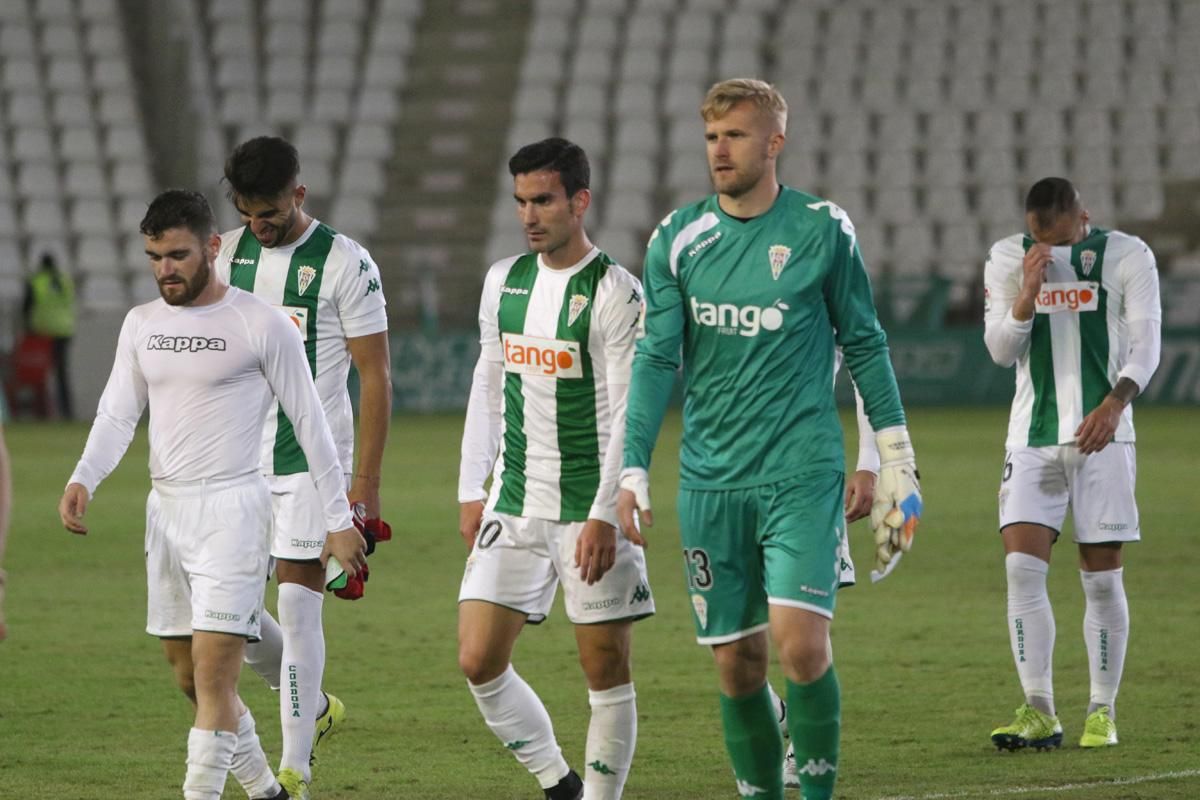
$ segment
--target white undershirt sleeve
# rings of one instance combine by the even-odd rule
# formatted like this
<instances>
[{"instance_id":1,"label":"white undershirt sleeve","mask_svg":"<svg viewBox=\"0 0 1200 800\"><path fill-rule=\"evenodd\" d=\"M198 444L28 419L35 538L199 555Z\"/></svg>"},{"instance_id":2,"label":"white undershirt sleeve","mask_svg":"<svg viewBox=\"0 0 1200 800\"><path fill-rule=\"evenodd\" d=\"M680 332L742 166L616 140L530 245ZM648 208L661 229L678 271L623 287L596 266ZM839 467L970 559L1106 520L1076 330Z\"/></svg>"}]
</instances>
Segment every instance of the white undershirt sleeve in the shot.
<instances>
[{"instance_id":1,"label":"white undershirt sleeve","mask_svg":"<svg viewBox=\"0 0 1200 800\"><path fill-rule=\"evenodd\" d=\"M485 500L487 496L485 484L496 460L499 448L501 421L501 388L503 377L502 363L488 360L485 353L481 353L475 368L469 398L462 442L458 490L458 502L463 503Z\"/></svg>"},{"instance_id":2,"label":"white undershirt sleeve","mask_svg":"<svg viewBox=\"0 0 1200 800\"><path fill-rule=\"evenodd\" d=\"M1023 251L1011 238L997 241L990 250L985 269L985 344L994 362L1003 367L1013 366L1028 350L1034 319L1021 322L1013 317L1011 310L1020 292L1021 270Z\"/></svg>"},{"instance_id":3,"label":"white undershirt sleeve","mask_svg":"<svg viewBox=\"0 0 1200 800\"><path fill-rule=\"evenodd\" d=\"M1118 374L1118 378L1126 377L1138 384L1139 392L1144 391L1159 363L1161 355L1161 299L1155 258L1151 250L1143 243L1137 240L1141 247L1136 247L1121 261L1119 268L1124 287L1124 312L1129 338L1128 360Z\"/></svg>"},{"instance_id":4,"label":"white undershirt sleeve","mask_svg":"<svg viewBox=\"0 0 1200 800\"><path fill-rule=\"evenodd\" d=\"M131 442L138 422L148 402L148 388L136 357L136 338L137 322L132 310L125 318L119 337L112 370L99 402L96 415L83 453L68 482L82 484L91 498L100 483L115 469Z\"/></svg>"},{"instance_id":5,"label":"white undershirt sleeve","mask_svg":"<svg viewBox=\"0 0 1200 800\"><path fill-rule=\"evenodd\" d=\"M264 332L263 361L264 374L283 411L292 423L297 440L304 452L311 476L323 505L326 530L332 533L353 527L347 496L343 468L308 365L299 331L289 320L281 315L271 315L271 323Z\"/></svg>"},{"instance_id":6,"label":"white undershirt sleeve","mask_svg":"<svg viewBox=\"0 0 1200 800\"><path fill-rule=\"evenodd\" d=\"M878 475L880 468L880 457L875 439L875 433L865 412L864 402L856 386L852 383L854 388L858 434L858 459L856 471L867 471Z\"/></svg>"},{"instance_id":7,"label":"white undershirt sleeve","mask_svg":"<svg viewBox=\"0 0 1200 800\"><path fill-rule=\"evenodd\" d=\"M592 506L589 511L589 519L597 519L614 526L618 525L616 509L618 486L624 447L626 410L629 388L628 383L607 383L607 389L612 428L610 432L607 450L602 460L599 486Z\"/></svg>"}]
</instances>

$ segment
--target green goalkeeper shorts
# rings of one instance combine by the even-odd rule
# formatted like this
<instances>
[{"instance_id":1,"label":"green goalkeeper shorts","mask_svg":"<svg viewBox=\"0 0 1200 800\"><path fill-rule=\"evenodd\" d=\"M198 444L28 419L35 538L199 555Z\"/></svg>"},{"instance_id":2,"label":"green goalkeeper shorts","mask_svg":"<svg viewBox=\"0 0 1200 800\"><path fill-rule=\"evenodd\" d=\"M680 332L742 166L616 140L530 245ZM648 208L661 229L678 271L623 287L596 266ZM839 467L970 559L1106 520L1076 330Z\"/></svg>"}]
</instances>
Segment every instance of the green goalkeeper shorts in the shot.
<instances>
[{"instance_id":1,"label":"green goalkeeper shorts","mask_svg":"<svg viewBox=\"0 0 1200 800\"><path fill-rule=\"evenodd\" d=\"M699 644L714 645L736 640L767 628L769 604L797 607L832 618L839 575L838 547L844 519L844 475L839 471L823 471L753 488L720 491L679 489L678 509L685 562L685 569Z\"/></svg>"}]
</instances>

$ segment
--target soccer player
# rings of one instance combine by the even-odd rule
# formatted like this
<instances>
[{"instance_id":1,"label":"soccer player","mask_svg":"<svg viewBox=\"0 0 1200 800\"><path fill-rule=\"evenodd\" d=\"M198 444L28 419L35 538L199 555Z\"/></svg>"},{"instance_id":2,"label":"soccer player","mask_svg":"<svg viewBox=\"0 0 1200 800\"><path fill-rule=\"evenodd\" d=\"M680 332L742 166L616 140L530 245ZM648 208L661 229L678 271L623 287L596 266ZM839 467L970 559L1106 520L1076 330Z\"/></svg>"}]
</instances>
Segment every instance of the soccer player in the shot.
<instances>
[{"instance_id":1,"label":"soccer player","mask_svg":"<svg viewBox=\"0 0 1200 800\"><path fill-rule=\"evenodd\" d=\"M836 558L844 510L844 455L832 384L836 343L863 398L881 456L880 477L871 514L876 534L876 567L881 570L910 542L922 507L905 417L852 224L840 207L777 183L776 162L785 142L787 104L775 88L758 80L734 79L713 85L702 104L709 166L716 194L668 214L651 236L645 262L646 310L631 383L619 508L623 532L636 543L645 542L634 521L652 524L647 470L682 355L685 395L678 509L698 641L712 647L719 675L722 721L739 791L744 796L782 799L782 741L766 684L769 629L786 676L787 723L806 800L831 798L838 767L840 693L831 658L829 629L839 577Z\"/></svg>"},{"instance_id":2,"label":"soccer player","mask_svg":"<svg viewBox=\"0 0 1200 800\"><path fill-rule=\"evenodd\" d=\"M87 534L83 517L99 484L119 464L144 410L150 407L150 471L153 485L146 508L147 632L160 638L178 684L195 704L195 721L188 738L188 767L182 795L188 800L218 800L230 770L252 798L289 798L268 766L250 714L237 695L236 686L246 640L258 637L270 532L268 487L258 471L258 445L268 405L278 397L310 462L320 500L313 513L331 533L323 558L335 555L347 571L357 571L365 560L365 542L352 525L337 453L294 326L263 301L227 285L212 269L220 244L211 207L198 193L171 189L154 199L139 226L162 298L131 309L122 326L113 367L84 450L58 506L62 523L72 533Z\"/></svg>"},{"instance_id":3,"label":"soccer player","mask_svg":"<svg viewBox=\"0 0 1200 800\"><path fill-rule=\"evenodd\" d=\"M1007 450L999 494L999 524L1005 552L1008 626L1012 650L1026 702L1017 709L1014 723L994 730L990 738L999 749L1059 747L1063 734L1053 701L1052 672L1055 623L1046 586L1051 553L1071 505L1086 605L1083 627L1091 678L1090 697L1080 747L1116 745L1115 704L1128 640L1129 612L1123 583L1122 544L1141 539L1135 496L1135 457L1131 402L1146 386L1160 361L1161 308L1154 254L1139 238L1090 226L1089 215L1071 181L1051 176L1034 183L1026 197L1025 220L1030 235L1014 234L993 244L985 270L985 342L995 364L1016 367L1016 388L1005 445Z\"/></svg>"},{"instance_id":4,"label":"soccer player","mask_svg":"<svg viewBox=\"0 0 1200 800\"><path fill-rule=\"evenodd\" d=\"M616 495L624 428L624 413L641 299L640 283L590 242L583 225L591 200L589 163L582 148L565 140L552 138L522 147L509 161L519 218L532 251L494 263L485 278L479 313L482 351L474 372L463 439L459 482L460 532L470 552L459 594L459 663L486 723L553 800L612 800L621 796L635 750L637 719L630 661L632 622L654 612L643 552L616 533ZM545 706L511 666L512 647L526 623L536 624L546 618L559 583L563 586L567 616L574 624L580 660L587 681L592 712L587 738L585 781L563 759ZM490 495L483 487L491 472Z\"/></svg>"},{"instance_id":5,"label":"soccer player","mask_svg":"<svg viewBox=\"0 0 1200 800\"><path fill-rule=\"evenodd\" d=\"M307 187L299 182L300 165L296 148L281 137L257 137L238 146L224 165L229 195L245 226L223 234L217 269L232 285L256 294L286 314L300 331L307 357L337 448L351 504L364 503L366 518L379 518L382 457L390 423L391 389L386 310L378 268L364 247L310 216L303 208ZM319 502L311 471L296 441L291 420L274 404L267 413L261 463L270 485L274 535L271 550L278 582L278 621L264 613L262 642L247 648L247 662L274 690L279 690L283 745L279 776L294 796L302 796L311 777L310 755L323 736L328 735L345 714L341 701L321 691L326 649L321 620L326 577L319 559L326 535L315 510ZM359 465L353 469L354 419L346 380L351 362L360 374Z\"/></svg>"}]
</instances>

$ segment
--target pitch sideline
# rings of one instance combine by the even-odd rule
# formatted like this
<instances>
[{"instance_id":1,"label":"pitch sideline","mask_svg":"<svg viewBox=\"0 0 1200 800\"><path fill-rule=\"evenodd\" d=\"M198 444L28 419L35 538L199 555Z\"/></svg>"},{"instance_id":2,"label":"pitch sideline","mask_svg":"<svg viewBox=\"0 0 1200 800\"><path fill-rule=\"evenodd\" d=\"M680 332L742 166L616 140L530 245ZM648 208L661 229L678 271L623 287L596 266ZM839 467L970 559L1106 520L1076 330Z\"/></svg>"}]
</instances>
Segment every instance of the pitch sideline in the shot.
<instances>
[{"instance_id":1,"label":"pitch sideline","mask_svg":"<svg viewBox=\"0 0 1200 800\"><path fill-rule=\"evenodd\" d=\"M1113 786L1124 786L1178 778L1200 777L1200 768L1190 770L1172 771L1140 776L1049 786L1034 786L997 789L975 789L917 795L893 795L881 796L876 800L947 800L963 798L990 797L997 797L1028 794L1036 792L1057 792Z\"/></svg>"}]
</instances>

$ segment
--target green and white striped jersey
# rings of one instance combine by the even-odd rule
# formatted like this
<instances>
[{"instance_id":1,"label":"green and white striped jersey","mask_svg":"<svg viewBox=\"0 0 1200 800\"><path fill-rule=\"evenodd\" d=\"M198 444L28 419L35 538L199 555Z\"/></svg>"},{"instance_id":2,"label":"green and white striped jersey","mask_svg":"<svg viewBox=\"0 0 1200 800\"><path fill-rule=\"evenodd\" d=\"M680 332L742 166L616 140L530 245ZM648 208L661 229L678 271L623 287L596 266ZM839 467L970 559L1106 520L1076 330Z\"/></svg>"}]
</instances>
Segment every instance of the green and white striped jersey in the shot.
<instances>
[{"instance_id":1,"label":"green and white striped jersey","mask_svg":"<svg viewBox=\"0 0 1200 800\"><path fill-rule=\"evenodd\" d=\"M503 370L498 449L481 457L471 439L472 421L469 417L460 482L460 499L481 496L486 473L479 474L478 464L494 464L487 508L511 515L562 521L579 521L595 518L614 523L620 451L609 455L614 410L621 414L629 380L641 303L641 287L637 279L595 247L580 262L566 269L549 269L534 252L494 263L486 276L480 305L481 363Z\"/></svg>"},{"instance_id":2,"label":"green and white striped jersey","mask_svg":"<svg viewBox=\"0 0 1200 800\"><path fill-rule=\"evenodd\" d=\"M1017 233L993 244L985 268L985 324L989 338L1006 325L1014 332L1016 385L1006 443L1006 447L1043 446L1075 443L1075 432L1086 415L1096 408L1121 377L1132 377L1143 390L1150 376L1130 363L1129 324L1145 321L1161 322L1161 306L1154 254L1141 239L1115 231L1094 228L1076 245L1054 247L1032 320L1021 324L1011 316L1011 309L1023 286L1023 255L1034 243L1030 237ZM1130 443L1135 440L1131 406L1126 406L1113 440Z\"/></svg>"},{"instance_id":3,"label":"green and white striped jersey","mask_svg":"<svg viewBox=\"0 0 1200 800\"><path fill-rule=\"evenodd\" d=\"M771 209L745 222L723 212L717 194L673 212L658 225L648 244L644 272L646 299L644 337L638 342L628 406L624 466L647 468L681 360L684 380L683 438L680 456L680 486L691 490L726 490L759 486L822 470L844 471L843 439L833 391L835 344L840 348L875 430L906 424L884 332L878 323L869 283L851 221L837 205L784 186Z\"/></svg>"},{"instance_id":4,"label":"green and white striped jersey","mask_svg":"<svg viewBox=\"0 0 1200 800\"><path fill-rule=\"evenodd\" d=\"M387 318L379 271L368 252L359 244L315 219L294 243L276 248L264 248L246 226L223 234L216 269L231 285L249 291L283 311L301 331L310 368L345 472L352 472L354 432L353 414L347 383L351 360L346 339L387 331ZM307 462L294 434L292 423L275 403L271 406L264 429L262 468L266 474L284 475L308 471Z\"/></svg>"}]
</instances>

